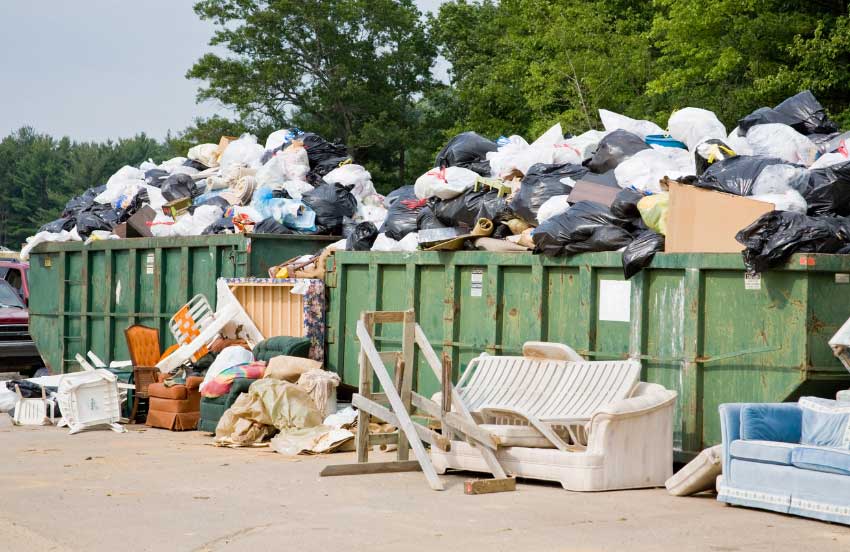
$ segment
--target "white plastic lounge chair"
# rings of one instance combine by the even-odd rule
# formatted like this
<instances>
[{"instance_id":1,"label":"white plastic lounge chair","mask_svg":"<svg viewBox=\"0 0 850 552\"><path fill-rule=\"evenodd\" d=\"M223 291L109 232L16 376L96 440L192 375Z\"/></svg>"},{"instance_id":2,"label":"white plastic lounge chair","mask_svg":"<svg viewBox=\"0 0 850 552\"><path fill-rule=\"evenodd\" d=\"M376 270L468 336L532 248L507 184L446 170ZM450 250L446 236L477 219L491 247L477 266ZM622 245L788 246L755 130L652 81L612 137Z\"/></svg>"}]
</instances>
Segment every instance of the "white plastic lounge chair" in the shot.
<instances>
[{"instance_id":1,"label":"white plastic lounge chair","mask_svg":"<svg viewBox=\"0 0 850 552\"><path fill-rule=\"evenodd\" d=\"M15 425L49 425L53 423L55 406L54 401L46 398L46 393L42 386L40 398L24 398L19 388L16 384L15 389L18 396L18 400L14 409L13 421ZM49 409L49 418L48 415L48 407Z\"/></svg>"},{"instance_id":2,"label":"white plastic lounge chair","mask_svg":"<svg viewBox=\"0 0 850 552\"><path fill-rule=\"evenodd\" d=\"M120 425L120 399L117 381L117 377L106 369L94 369L78 354L77 359L85 371L66 374L60 379L56 396L62 415L62 421L57 425L60 427L67 426L71 428L69 434L74 434L91 427L105 426L119 433L127 431Z\"/></svg>"},{"instance_id":3,"label":"white plastic lounge chair","mask_svg":"<svg viewBox=\"0 0 850 552\"><path fill-rule=\"evenodd\" d=\"M582 449L586 443L586 427L594 413L604 406L629 397L639 380L641 367L639 362L633 360L617 361L582 361L553 360L543 357L515 357L483 355L472 360L458 383L459 392L472 413L478 415L481 421L489 425L504 426L530 426L557 448L564 451ZM539 352L544 344L532 343L523 350ZM536 436L534 431L528 437Z\"/></svg>"}]
</instances>

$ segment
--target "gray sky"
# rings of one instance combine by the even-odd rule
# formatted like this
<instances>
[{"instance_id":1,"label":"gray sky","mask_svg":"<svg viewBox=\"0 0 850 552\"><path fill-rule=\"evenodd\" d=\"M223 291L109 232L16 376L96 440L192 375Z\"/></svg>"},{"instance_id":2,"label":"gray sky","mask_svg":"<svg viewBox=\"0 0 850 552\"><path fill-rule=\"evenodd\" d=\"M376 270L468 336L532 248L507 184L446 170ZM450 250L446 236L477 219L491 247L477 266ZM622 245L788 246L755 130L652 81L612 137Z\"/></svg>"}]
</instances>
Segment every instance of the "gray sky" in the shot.
<instances>
[{"instance_id":1,"label":"gray sky","mask_svg":"<svg viewBox=\"0 0 850 552\"><path fill-rule=\"evenodd\" d=\"M214 102L194 103L198 83L184 78L185 73L198 58L209 49L208 42L214 27L199 20L192 10L193 0L146 0L139 2L124 0L3 0L0 10L0 79L0 137L26 125L58 137L66 135L76 140L99 140L132 136L141 131L160 139L170 130L179 131L191 123L194 117L229 112ZM442 0L416 0L421 9L434 10Z\"/></svg>"}]
</instances>

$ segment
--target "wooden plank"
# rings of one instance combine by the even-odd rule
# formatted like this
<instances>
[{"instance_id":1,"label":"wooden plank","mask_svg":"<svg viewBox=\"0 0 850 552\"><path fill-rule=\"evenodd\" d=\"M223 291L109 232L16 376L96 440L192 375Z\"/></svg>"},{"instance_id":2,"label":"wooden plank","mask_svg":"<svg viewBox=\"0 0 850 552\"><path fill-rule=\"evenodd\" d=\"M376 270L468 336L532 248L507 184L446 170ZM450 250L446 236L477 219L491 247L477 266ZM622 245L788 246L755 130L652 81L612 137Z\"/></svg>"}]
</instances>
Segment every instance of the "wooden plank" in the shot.
<instances>
[{"instance_id":1,"label":"wooden plank","mask_svg":"<svg viewBox=\"0 0 850 552\"><path fill-rule=\"evenodd\" d=\"M512 477L497 479L483 479L475 480L471 479L464 482L464 493L468 495L487 494L492 493L514 491L516 490L516 480Z\"/></svg>"},{"instance_id":2,"label":"wooden plank","mask_svg":"<svg viewBox=\"0 0 850 552\"><path fill-rule=\"evenodd\" d=\"M320 473L321 478L322 477L371 474L422 471L422 468L417 460L401 462L397 461L384 462L362 463L334 465L325 466Z\"/></svg>"},{"instance_id":3,"label":"wooden plank","mask_svg":"<svg viewBox=\"0 0 850 552\"><path fill-rule=\"evenodd\" d=\"M361 348L372 365L373 372L378 378L388 398L393 411L398 418L400 429L405 433L416 458L419 462L429 484L433 490L443 490L444 488L417 433L413 423L404 407L402 400L392 384L392 379L381 362L374 345L364 323L360 320L357 325L357 334L361 344Z\"/></svg>"},{"instance_id":4,"label":"wooden plank","mask_svg":"<svg viewBox=\"0 0 850 552\"><path fill-rule=\"evenodd\" d=\"M397 444L398 438L398 432L391 432L387 433L370 433L369 440L369 444L372 446L378 446L392 444Z\"/></svg>"},{"instance_id":5,"label":"wooden plank","mask_svg":"<svg viewBox=\"0 0 850 552\"><path fill-rule=\"evenodd\" d=\"M371 313L375 324L396 323L404 323L405 311L376 311Z\"/></svg>"},{"instance_id":6,"label":"wooden plank","mask_svg":"<svg viewBox=\"0 0 850 552\"><path fill-rule=\"evenodd\" d=\"M411 413L411 399L413 375L415 366L414 361L415 335L415 312L409 308L404 314L402 332L402 353L396 366L398 390L406 412ZM409 459L409 445L406 441L404 435L400 434L397 456L400 461ZM442 443L439 447L443 450L448 450L448 441L437 435ZM435 442L427 441L436 447Z\"/></svg>"},{"instance_id":7,"label":"wooden plank","mask_svg":"<svg viewBox=\"0 0 850 552\"><path fill-rule=\"evenodd\" d=\"M364 410L373 416L383 420L388 423L394 426L399 427L400 422L397 416L390 410L382 406L359 395L354 395L352 405L360 410ZM449 450L449 444L448 439L425 427L419 424L414 423L415 430L420 439L445 451ZM374 434L370 436L370 440L374 440Z\"/></svg>"},{"instance_id":8,"label":"wooden plank","mask_svg":"<svg viewBox=\"0 0 850 552\"><path fill-rule=\"evenodd\" d=\"M424 332L418 324L415 325L415 339L427 363L431 368L435 376L442 384L442 366ZM507 476L497 459L494 451L489 448L480 446L476 447L493 475L495 479L503 479ZM454 386L451 386L452 396L452 404L458 411L463 420L477 427L474 419ZM452 425L449 417L451 413L446 413L446 422Z\"/></svg>"},{"instance_id":9,"label":"wooden plank","mask_svg":"<svg viewBox=\"0 0 850 552\"><path fill-rule=\"evenodd\" d=\"M454 412L442 412L439 405L433 401L422 396L414 392L412 396L413 405L424 412L428 415L440 419L446 425L478 443L495 451L497 447L500 443L499 439L477 425L473 422L469 422L458 414Z\"/></svg>"},{"instance_id":10,"label":"wooden plank","mask_svg":"<svg viewBox=\"0 0 850 552\"><path fill-rule=\"evenodd\" d=\"M369 441L369 414L364 411L358 411L358 424L356 436L356 441L357 461L360 463L368 462L368 455L370 446ZM369 361L361 347L359 355L359 394L367 398L371 398L372 386L372 371L369 366ZM357 326L363 325L367 335L371 336L374 328L371 322L372 318L368 313L362 313Z\"/></svg>"}]
</instances>

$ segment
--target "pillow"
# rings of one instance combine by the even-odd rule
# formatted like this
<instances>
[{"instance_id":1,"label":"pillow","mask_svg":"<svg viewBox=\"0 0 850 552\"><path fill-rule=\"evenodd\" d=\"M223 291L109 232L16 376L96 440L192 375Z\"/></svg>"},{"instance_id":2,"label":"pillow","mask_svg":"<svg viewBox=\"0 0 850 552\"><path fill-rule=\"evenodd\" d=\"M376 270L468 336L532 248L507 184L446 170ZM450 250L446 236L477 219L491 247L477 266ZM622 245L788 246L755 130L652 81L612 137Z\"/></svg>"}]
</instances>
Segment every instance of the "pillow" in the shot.
<instances>
[{"instance_id":1,"label":"pillow","mask_svg":"<svg viewBox=\"0 0 850 552\"><path fill-rule=\"evenodd\" d=\"M850 449L850 405L832 400L815 397L801 397L798 403L802 410L802 432L801 443L807 445Z\"/></svg>"},{"instance_id":2,"label":"pillow","mask_svg":"<svg viewBox=\"0 0 850 552\"><path fill-rule=\"evenodd\" d=\"M740 419L740 438L744 440L758 440L780 442L799 443L801 436L802 413L798 405L792 404L761 404L755 403L744 405L741 410Z\"/></svg>"},{"instance_id":3,"label":"pillow","mask_svg":"<svg viewBox=\"0 0 850 552\"><path fill-rule=\"evenodd\" d=\"M665 486L670 494L677 496L688 496L709 490L714 490L717 476L721 475L722 445L715 446L705 449L690 462L665 482Z\"/></svg>"},{"instance_id":4,"label":"pillow","mask_svg":"<svg viewBox=\"0 0 850 552\"><path fill-rule=\"evenodd\" d=\"M320 362L314 360L291 356L279 355L270 359L266 368L264 377L269 378L288 381L294 384L303 373L313 370L321 370L322 366Z\"/></svg>"}]
</instances>

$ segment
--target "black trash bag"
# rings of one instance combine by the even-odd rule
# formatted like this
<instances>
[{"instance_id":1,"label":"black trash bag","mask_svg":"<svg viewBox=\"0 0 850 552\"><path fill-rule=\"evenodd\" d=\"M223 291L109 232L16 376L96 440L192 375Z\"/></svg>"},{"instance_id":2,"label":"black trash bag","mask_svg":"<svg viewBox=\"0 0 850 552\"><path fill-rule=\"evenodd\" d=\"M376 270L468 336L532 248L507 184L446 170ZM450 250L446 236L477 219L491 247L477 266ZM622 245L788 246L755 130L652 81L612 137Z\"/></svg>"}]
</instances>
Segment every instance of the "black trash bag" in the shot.
<instances>
[{"instance_id":1,"label":"black trash bag","mask_svg":"<svg viewBox=\"0 0 850 552\"><path fill-rule=\"evenodd\" d=\"M454 166L465 168L484 176L488 176L491 171L489 162L486 158L487 152L494 152L498 150L496 143L474 132L463 132L451 139L436 157L435 166L442 168Z\"/></svg>"},{"instance_id":2,"label":"black trash bag","mask_svg":"<svg viewBox=\"0 0 850 552\"><path fill-rule=\"evenodd\" d=\"M62 216L65 217L72 217L91 208L95 205L95 197L105 190L105 186L101 186L96 188L91 188L82 194L73 198L66 203Z\"/></svg>"},{"instance_id":3,"label":"black trash bag","mask_svg":"<svg viewBox=\"0 0 850 552\"><path fill-rule=\"evenodd\" d=\"M758 124L779 123L788 125L804 135L819 134L829 134L838 131L838 126L829 119L824 108L817 100L811 91L807 90L788 98L772 109L764 107L757 110L739 121L739 134L745 135L750 128Z\"/></svg>"},{"instance_id":4,"label":"black trash bag","mask_svg":"<svg viewBox=\"0 0 850 552\"><path fill-rule=\"evenodd\" d=\"M117 222L114 224L119 224L125 222L146 204L148 204L150 200L146 189L140 189L131 199L122 201L115 210L115 215ZM111 223L111 220L104 216L104 220Z\"/></svg>"},{"instance_id":5,"label":"black trash bag","mask_svg":"<svg viewBox=\"0 0 850 552\"><path fill-rule=\"evenodd\" d=\"M545 164L539 163L531 166L521 181L521 186L511 202L510 207L515 215L531 225L537 225L537 214L541 205L552 197L560 195L568 195L572 190L572 186L561 182L561 180L568 177L576 182L588 173L588 169L580 165L572 164Z\"/></svg>"},{"instance_id":6,"label":"black trash bag","mask_svg":"<svg viewBox=\"0 0 850 552\"><path fill-rule=\"evenodd\" d=\"M613 215L619 219L629 221L642 218L636 204L644 197L644 194L636 190L629 188L625 188L618 193L610 206L610 210Z\"/></svg>"},{"instance_id":7,"label":"black trash bag","mask_svg":"<svg viewBox=\"0 0 850 552\"><path fill-rule=\"evenodd\" d=\"M607 207L598 203L587 201L581 201L572 206L569 210L548 219L533 231L532 238L535 245L534 253L550 256L597 251L612 251L628 245L632 240L631 234L621 226L622 222L613 215Z\"/></svg>"},{"instance_id":8,"label":"black trash bag","mask_svg":"<svg viewBox=\"0 0 850 552\"><path fill-rule=\"evenodd\" d=\"M724 142L718 139L709 139L699 145L694 152L696 175L701 175L715 162L733 157L737 154ZM706 158L703 154L707 154Z\"/></svg>"},{"instance_id":9,"label":"black trash bag","mask_svg":"<svg viewBox=\"0 0 850 552\"><path fill-rule=\"evenodd\" d=\"M209 225L202 233L202 235L207 235L231 233L234 233L234 226L232 218L226 217L222 217L217 221Z\"/></svg>"},{"instance_id":10,"label":"black trash bag","mask_svg":"<svg viewBox=\"0 0 850 552\"><path fill-rule=\"evenodd\" d=\"M469 190L452 199L444 200L433 198L429 201L429 205L439 221L446 226L457 227L474 228L480 218L486 218L496 224L509 220L513 215L506 199L498 196L498 190L482 190L476 191Z\"/></svg>"},{"instance_id":11,"label":"black trash bag","mask_svg":"<svg viewBox=\"0 0 850 552\"><path fill-rule=\"evenodd\" d=\"M76 221L77 231L81 238L86 239L96 230L100 230L111 231L115 224L111 224L104 219L107 218L114 220L115 217L109 212L103 211L99 214L94 212L85 212L78 215ZM109 211L113 211L111 208Z\"/></svg>"},{"instance_id":12,"label":"black trash bag","mask_svg":"<svg viewBox=\"0 0 850 552\"><path fill-rule=\"evenodd\" d=\"M58 233L62 231L71 231L76 224L75 218L71 217L57 219L42 226L39 230L39 232L43 232Z\"/></svg>"},{"instance_id":13,"label":"black trash bag","mask_svg":"<svg viewBox=\"0 0 850 552\"><path fill-rule=\"evenodd\" d=\"M161 185L162 196L168 201L171 201L186 197L190 198L199 194L193 178L189 175L181 173L170 175Z\"/></svg>"},{"instance_id":14,"label":"black trash bag","mask_svg":"<svg viewBox=\"0 0 850 552\"><path fill-rule=\"evenodd\" d=\"M497 190L490 190L484 197L476 219L484 218L492 221L497 228L503 223L516 217L506 196L499 196Z\"/></svg>"},{"instance_id":15,"label":"black trash bag","mask_svg":"<svg viewBox=\"0 0 850 552\"><path fill-rule=\"evenodd\" d=\"M402 187L389 194L384 204L389 206L387 216L381 228L380 232L395 240L400 240L410 233L418 231L417 220L419 215L426 207L426 202L417 198L414 192L414 186L410 185Z\"/></svg>"},{"instance_id":16,"label":"black trash bag","mask_svg":"<svg viewBox=\"0 0 850 552\"><path fill-rule=\"evenodd\" d=\"M231 204L225 199L220 196L212 196L205 199L194 207L198 207L204 205L208 205L215 206L220 208L224 211L231 207Z\"/></svg>"},{"instance_id":17,"label":"black trash bag","mask_svg":"<svg viewBox=\"0 0 850 552\"><path fill-rule=\"evenodd\" d=\"M604 173L613 169L623 161L638 152L650 148L638 135L621 129L614 131L602 138L598 145L597 150L591 158L585 161L584 165L595 173Z\"/></svg>"},{"instance_id":18,"label":"black trash bag","mask_svg":"<svg viewBox=\"0 0 850 552\"><path fill-rule=\"evenodd\" d=\"M268 234L289 235L294 233L292 230L281 224L273 218L270 217L263 220L254 226L253 233L256 234Z\"/></svg>"},{"instance_id":19,"label":"black trash bag","mask_svg":"<svg viewBox=\"0 0 850 552\"><path fill-rule=\"evenodd\" d=\"M23 397L24 398L42 398L42 387L38 384L25 380L10 380L5 382L8 390L14 392L18 386ZM44 394L48 396L48 393Z\"/></svg>"},{"instance_id":20,"label":"black trash bag","mask_svg":"<svg viewBox=\"0 0 850 552\"><path fill-rule=\"evenodd\" d=\"M148 170L144 174L146 184L152 186L159 188L164 181L169 175L168 171L161 169L156 168Z\"/></svg>"},{"instance_id":21,"label":"black trash bag","mask_svg":"<svg viewBox=\"0 0 850 552\"><path fill-rule=\"evenodd\" d=\"M334 144L314 133L305 133L298 136L297 138L302 141L307 152L310 166L311 172L315 172L319 176L323 176L346 161L351 159L348 155L346 146L341 144Z\"/></svg>"},{"instance_id":22,"label":"black trash bag","mask_svg":"<svg viewBox=\"0 0 850 552\"><path fill-rule=\"evenodd\" d=\"M794 252L820 253L835 253L850 244L850 223L846 218L823 217L810 217L800 213L784 211L773 211L764 215L736 234L736 240L746 248L742 253L745 266L750 273L758 273L784 264Z\"/></svg>"},{"instance_id":23,"label":"black trash bag","mask_svg":"<svg viewBox=\"0 0 850 552\"><path fill-rule=\"evenodd\" d=\"M335 169L352 162L352 158L348 156L342 157L332 157L316 163L316 165L312 167L310 172L318 176L323 177Z\"/></svg>"},{"instance_id":24,"label":"black trash bag","mask_svg":"<svg viewBox=\"0 0 850 552\"><path fill-rule=\"evenodd\" d=\"M831 215L846 216L850 215L850 161L826 167L809 171L809 182L807 190L802 194L808 205L807 213L811 216L818 216Z\"/></svg>"},{"instance_id":25,"label":"black trash bag","mask_svg":"<svg viewBox=\"0 0 850 552\"><path fill-rule=\"evenodd\" d=\"M763 156L737 156L716 162L709 166L696 182L698 187L720 191L742 196L752 195L752 187L757 177L765 167L778 164L788 164L784 160L776 158Z\"/></svg>"},{"instance_id":26,"label":"black trash bag","mask_svg":"<svg viewBox=\"0 0 850 552\"><path fill-rule=\"evenodd\" d=\"M663 251L665 243L665 236L654 231L650 230L644 230L637 235L631 243L627 245L622 255L622 261L625 279L629 279L641 270L649 265L657 252Z\"/></svg>"},{"instance_id":27,"label":"black trash bag","mask_svg":"<svg viewBox=\"0 0 850 552\"><path fill-rule=\"evenodd\" d=\"M416 226L417 230L426 230L447 228L447 226L441 222L437 217L430 205L425 205L419 212L416 219Z\"/></svg>"},{"instance_id":28,"label":"black trash bag","mask_svg":"<svg viewBox=\"0 0 850 552\"><path fill-rule=\"evenodd\" d=\"M378 235L378 231L375 225L371 222L361 222L355 226L352 232L347 236L346 247L346 251L369 251L374 243Z\"/></svg>"},{"instance_id":29,"label":"black trash bag","mask_svg":"<svg viewBox=\"0 0 850 552\"><path fill-rule=\"evenodd\" d=\"M302 202L313 210L316 214L316 225L320 234L337 234L342 230L343 218L348 217L353 217L357 207L357 200L350 192L351 186L345 187L338 183L332 184L326 183L307 192L302 195Z\"/></svg>"},{"instance_id":30,"label":"black trash bag","mask_svg":"<svg viewBox=\"0 0 850 552\"><path fill-rule=\"evenodd\" d=\"M196 160L188 159L181 165L193 168L199 171L203 171L208 169L209 167Z\"/></svg>"}]
</instances>

